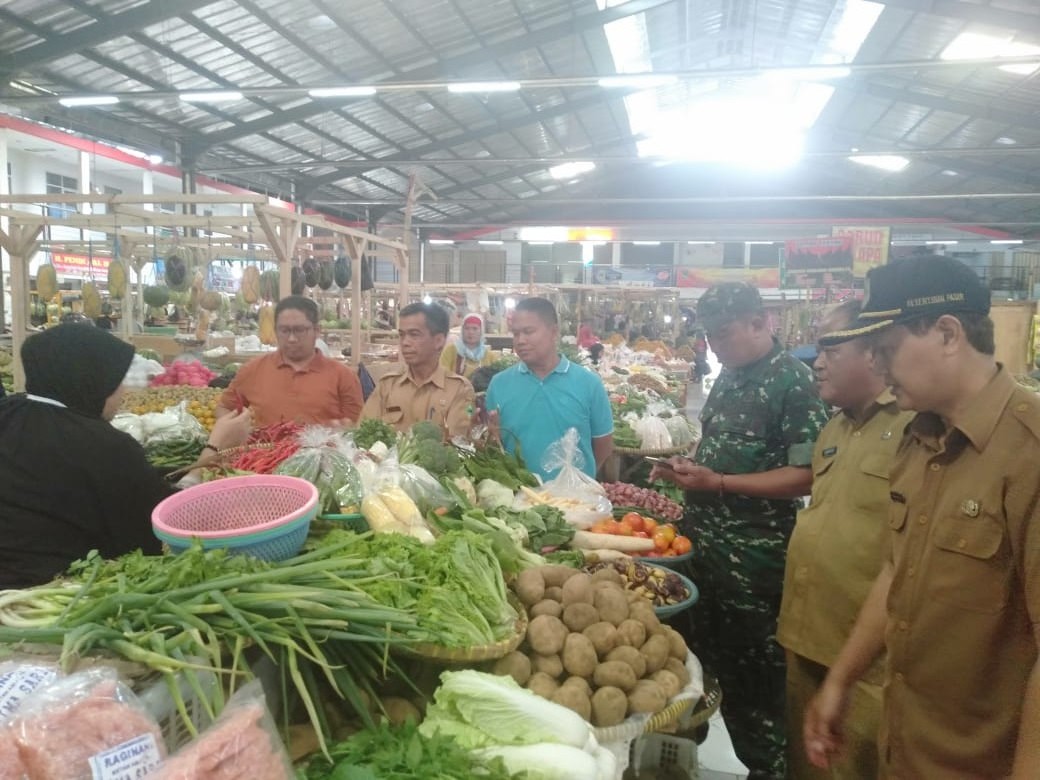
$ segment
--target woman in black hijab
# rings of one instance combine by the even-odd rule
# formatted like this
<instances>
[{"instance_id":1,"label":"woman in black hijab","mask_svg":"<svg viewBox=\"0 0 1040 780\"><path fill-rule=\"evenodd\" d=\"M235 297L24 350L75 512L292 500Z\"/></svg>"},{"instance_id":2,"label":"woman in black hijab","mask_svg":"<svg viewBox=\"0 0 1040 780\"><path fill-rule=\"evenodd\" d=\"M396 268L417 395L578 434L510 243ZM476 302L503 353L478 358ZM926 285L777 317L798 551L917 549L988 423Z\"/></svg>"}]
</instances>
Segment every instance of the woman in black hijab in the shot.
<instances>
[{"instance_id":1,"label":"woman in black hijab","mask_svg":"<svg viewBox=\"0 0 1040 780\"><path fill-rule=\"evenodd\" d=\"M96 548L104 557L114 557L136 549L158 554L161 546L152 533L150 520L152 508L173 490L148 463L141 445L109 424L123 397L122 381L132 361L133 347L104 331L82 324L62 324L27 339L20 350L26 377L26 393L0 400L0 588L18 588L46 582L65 570L70 563ZM219 421L209 438L214 448L241 444L248 432L248 416L233 415Z\"/></svg>"}]
</instances>

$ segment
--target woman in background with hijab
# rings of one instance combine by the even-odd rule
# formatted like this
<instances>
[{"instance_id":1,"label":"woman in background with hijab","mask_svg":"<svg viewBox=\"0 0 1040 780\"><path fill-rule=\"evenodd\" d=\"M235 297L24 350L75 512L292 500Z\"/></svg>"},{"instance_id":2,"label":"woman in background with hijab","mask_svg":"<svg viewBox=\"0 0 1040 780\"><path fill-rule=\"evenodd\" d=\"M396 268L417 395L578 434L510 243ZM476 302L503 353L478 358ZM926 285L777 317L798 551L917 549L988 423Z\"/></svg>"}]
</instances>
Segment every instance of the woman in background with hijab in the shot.
<instances>
[{"instance_id":1,"label":"woman in background with hijab","mask_svg":"<svg viewBox=\"0 0 1040 780\"><path fill-rule=\"evenodd\" d=\"M440 363L446 370L469 378L476 369L489 364L495 360L496 356L486 345L484 335L484 324L481 316L474 313L465 315L460 336L445 346L441 355Z\"/></svg>"},{"instance_id":2,"label":"woman in background with hijab","mask_svg":"<svg viewBox=\"0 0 1040 780\"><path fill-rule=\"evenodd\" d=\"M0 588L19 588L47 582L95 548L107 559L138 549L158 554L161 545L151 531L151 511L174 490L147 461L143 448L132 437L113 428L109 422L118 409L123 395L122 381L133 359L134 347L105 332L85 324L62 324L27 339L21 349L27 392L0 400ZM218 449L241 444L249 433L249 412L222 417L210 434L208 447Z\"/></svg>"}]
</instances>

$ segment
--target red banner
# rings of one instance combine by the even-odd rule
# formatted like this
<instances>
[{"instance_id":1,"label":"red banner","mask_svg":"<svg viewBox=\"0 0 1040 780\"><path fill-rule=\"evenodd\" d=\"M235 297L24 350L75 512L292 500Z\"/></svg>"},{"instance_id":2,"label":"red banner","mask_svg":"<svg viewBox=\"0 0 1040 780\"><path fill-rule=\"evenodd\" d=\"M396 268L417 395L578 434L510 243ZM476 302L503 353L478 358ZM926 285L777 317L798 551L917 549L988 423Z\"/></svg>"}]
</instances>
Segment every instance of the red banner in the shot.
<instances>
[{"instance_id":1,"label":"red banner","mask_svg":"<svg viewBox=\"0 0 1040 780\"><path fill-rule=\"evenodd\" d=\"M107 257L91 257L80 255L52 252L51 261L58 275L87 278L92 276L99 281L107 279L107 271L111 259Z\"/></svg>"}]
</instances>

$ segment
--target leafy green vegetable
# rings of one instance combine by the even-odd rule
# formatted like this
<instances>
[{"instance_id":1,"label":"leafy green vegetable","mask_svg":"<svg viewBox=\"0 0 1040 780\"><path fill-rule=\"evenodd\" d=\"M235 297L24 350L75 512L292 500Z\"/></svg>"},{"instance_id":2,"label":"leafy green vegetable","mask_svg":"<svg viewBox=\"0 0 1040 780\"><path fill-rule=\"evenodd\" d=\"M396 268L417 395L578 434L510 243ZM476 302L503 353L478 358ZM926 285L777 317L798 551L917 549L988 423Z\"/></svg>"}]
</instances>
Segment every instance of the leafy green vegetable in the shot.
<instances>
[{"instance_id":1,"label":"leafy green vegetable","mask_svg":"<svg viewBox=\"0 0 1040 780\"><path fill-rule=\"evenodd\" d=\"M502 745L526 745L548 742L584 748L589 741L590 726L578 715L567 708L549 701L521 687L510 676L501 676L469 670L441 673L441 685L437 690L418 732L428 736L439 734L452 737L461 745L470 749Z\"/></svg>"},{"instance_id":2,"label":"leafy green vegetable","mask_svg":"<svg viewBox=\"0 0 1040 780\"><path fill-rule=\"evenodd\" d=\"M316 755L301 772L302 780L412 780L419 777L441 780L470 780L476 776L486 780L511 780L516 776L507 771L499 760L482 760L450 738L438 735L426 736L420 733L414 724L408 723L398 727L392 727L385 724L356 733L344 741L329 746L331 761Z\"/></svg>"},{"instance_id":3,"label":"leafy green vegetable","mask_svg":"<svg viewBox=\"0 0 1040 780\"><path fill-rule=\"evenodd\" d=\"M372 445L379 441L383 442L388 448L395 444L397 436L396 431L389 425L381 420L373 418L367 418L360 421L353 433L354 443L360 449L370 449Z\"/></svg>"},{"instance_id":4,"label":"leafy green vegetable","mask_svg":"<svg viewBox=\"0 0 1040 780\"><path fill-rule=\"evenodd\" d=\"M485 479L491 479L515 491L524 485L534 487L538 485L538 481L531 472L527 470L520 456L508 453L496 444L488 444L487 446L477 449L475 453L463 459L463 467L473 481L478 483Z\"/></svg>"},{"instance_id":5,"label":"leafy green vegetable","mask_svg":"<svg viewBox=\"0 0 1040 780\"><path fill-rule=\"evenodd\" d=\"M410 436L416 440L430 440L438 442L442 442L444 439L443 431L439 426L431 421L426 420L422 420L413 424L409 431Z\"/></svg>"},{"instance_id":6,"label":"leafy green vegetable","mask_svg":"<svg viewBox=\"0 0 1040 780\"><path fill-rule=\"evenodd\" d=\"M628 422L615 416L614 421L614 426L613 439L615 447L622 447L632 449L638 449L641 445L641 439Z\"/></svg>"},{"instance_id":7,"label":"leafy green vegetable","mask_svg":"<svg viewBox=\"0 0 1040 780\"><path fill-rule=\"evenodd\" d=\"M435 477L439 477L457 473L461 467L461 461L457 449L452 445L443 443L438 435L438 439L424 438L416 438L412 432L401 439L398 445L398 456L401 463L410 463L420 466Z\"/></svg>"},{"instance_id":8,"label":"leafy green vegetable","mask_svg":"<svg viewBox=\"0 0 1040 780\"><path fill-rule=\"evenodd\" d=\"M498 510L499 514L508 520L522 524L527 531L530 548L538 553L564 546L573 539L575 528L568 523L559 509L548 505L537 505L521 510Z\"/></svg>"}]
</instances>

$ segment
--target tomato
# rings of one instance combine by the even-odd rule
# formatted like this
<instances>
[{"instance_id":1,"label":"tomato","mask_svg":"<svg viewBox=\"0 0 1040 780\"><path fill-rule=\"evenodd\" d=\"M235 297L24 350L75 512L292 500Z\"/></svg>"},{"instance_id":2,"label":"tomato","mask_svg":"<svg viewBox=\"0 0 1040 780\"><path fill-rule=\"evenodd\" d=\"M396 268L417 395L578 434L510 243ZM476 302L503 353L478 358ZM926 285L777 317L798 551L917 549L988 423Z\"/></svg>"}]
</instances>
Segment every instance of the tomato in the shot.
<instances>
[{"instance_id":1,"label":"tomato","mask_svg":"<svg viewBox=\"0 0 1040 780\"><path fill-rule=\"evenodd\" d=\"M666 548L671 546L676 537L676 529L671 524L667 524L663 525L659 525L655 532L654 537L655 539L660 538L666 540Z\"/></svg>"},{"instance_id":2,"label":"tomato","mask_svg":"<svg viewBox=\"0 0 1040 780\"><path fill-rule=\"evenodd\" d=\"M628 512L621 518L621 522L628 524L634 531L641 531L645 530L644 525L644 518L638 512Z\"/></svg>"},{"instance_id":3,"label":"tomato","mask_svg":"<svg viewBox=\"0 0 1040 780\"><path fill-rule=\"evenodd\" d=\"M615 524L616 527L615 534L623 536L634 536L634 528L624 519L623 519Z\"/></svg>"},{"instance_id":4,"label":"tomato","mask_svg":"<svg viewBox=\"0 0 1040 780\"><path fill-rule=\"evenodd\" d=\"M682 555L690 552L692 548L691 540L688 537L680 535L675 538L670 549L674 551L677 555Z\"/></svg>"},{"instance_id":5,"label":"tomato","mask_svg":"<svg viewBox=\"0 0 1040 780\"><path fill-rule=\"evenodd\" d=\"M659 528L653 537L655 548L658 552L663 553L669 549L674 538L674 536L669 534L667 531Z\"/></svg>"},{"instance_id":6,"label":"tomato","mask_svg":"<svg viewBox=\"0 0 1040 780\"><path fill-rule=\"evenodd\" d=\"M657 521L653 519L648 517L644 517L643 521L644 527L643 529L651 538L656 531L658 527Z\"/></svg>"},{"instance_id":7,"label":"tomato","mask_svg":"<svg viewBox=\"0 0 1040 780\"><path fill-rule=\"evenodd\" d=\"M610 520L601 520L590 526L589 531L593 533L607 534L611 534L614 521Z\"/></svg>"},{"instance_id":8,"label":"tomato","mask_svg":"<svg viewBox=\"0 0 1040 780\"><path fill-rule=\"evenodd\" d=\"M670 548L661 554L664 557L676 557L677 555L676 551L672 548Z\"/></svg>"}]
</instances>

